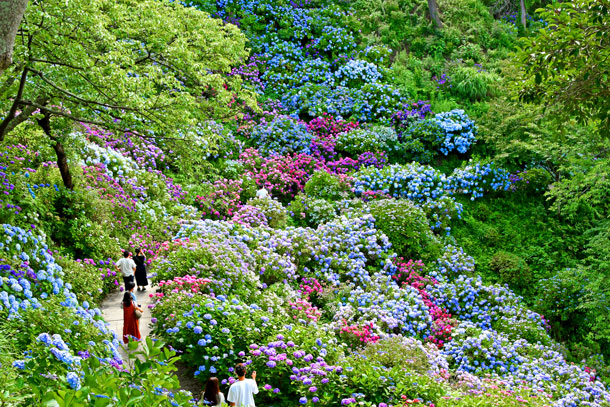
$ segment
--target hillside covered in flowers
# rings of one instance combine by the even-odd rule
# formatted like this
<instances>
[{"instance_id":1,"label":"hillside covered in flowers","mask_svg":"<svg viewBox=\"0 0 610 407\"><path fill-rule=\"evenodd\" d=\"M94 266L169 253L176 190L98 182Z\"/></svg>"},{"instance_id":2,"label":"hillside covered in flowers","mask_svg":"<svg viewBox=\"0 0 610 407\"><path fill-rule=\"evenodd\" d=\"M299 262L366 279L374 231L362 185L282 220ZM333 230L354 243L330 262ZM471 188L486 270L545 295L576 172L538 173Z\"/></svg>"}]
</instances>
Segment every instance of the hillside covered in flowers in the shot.
<instances>
[{"instance_id":1,"label":"hillside covered in flowers","mask_svg":"<svg viewBox=\"0 0 610 407\"><path fill-rule=\"evenodd\" d=\"M598 106L582 101L582 115L534 97L548 79L533 75L526 45L562 27L551 17L559 12L565 22L582 14L562 14L542 0L524 3L522 26L516 13L519 5L506 1L438 0L439 24L430 15L429 2L418 0L232 0L176 2L163 0L52 0L28 3L16 37L11 64L0 75L0 372L6 383L0 393L1 406L195 406L201 396L181 389L175 369L204 383L211 375L219 378L224 393L235 380L233 367L242 362L258 373L257 405L284 406L610 406L610 319L607 277L609 273L608 144L604 116L590 114ZM110 330L99 308L108 294L124 287L114 265L124 250L144 249L152 281L151 336L122 350L121 334ZM570 5L597 10L593 0L583 0Z\"/></svg>"}]
</instances>

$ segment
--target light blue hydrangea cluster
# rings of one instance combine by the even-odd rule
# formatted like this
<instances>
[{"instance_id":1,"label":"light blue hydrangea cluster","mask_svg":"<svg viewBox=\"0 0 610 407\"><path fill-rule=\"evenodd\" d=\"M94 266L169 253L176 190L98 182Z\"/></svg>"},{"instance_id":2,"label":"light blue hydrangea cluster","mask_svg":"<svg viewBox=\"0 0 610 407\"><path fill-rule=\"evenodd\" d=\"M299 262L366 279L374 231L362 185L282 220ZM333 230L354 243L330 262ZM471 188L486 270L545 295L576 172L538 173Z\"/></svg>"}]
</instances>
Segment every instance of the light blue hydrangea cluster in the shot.
<instances>
[{"instance_id":1,"label":"light blue hydrangea cluster","mask_svg":"<svg viewBox=\"0 0 610 407\"><path fill-rule=\"evenodd\" d=\"M67 303L72 305L76 303L75 295L65 286L62 278L63 272L61 267L56 263L45 242L45 236L37 235L31 230L27 231L19 227L4 223L0 228L0 250L4 252L4 256L8 263L0 266L0 311L7 310L9 318L17 316L20 311L31 307L36 309L41 306L40 299L44 299L51 295L65 294Z\"/></svg>"},{"instance_id":2,"label":"light blue hydrangea cluster","mask_svg":"<svg viewBox=\"0 0 610 407\"><path fill-rule=\"evenodd\" d=\"M139 169L138 164L130 158L111 148L107 148L93 143L87 143L80 153L83 158L82 165L95 166L100 164L105 166L109 175L112 177L116 175L123 176L127 176L134 175Z\"/></svg>"},{"instance_id":3,"label":"light blue hydrangea cluster","mask_svg":"<svg viewBox=\"0 0 610 407\"><path fill-rule=\"evenodd\" d=\"M457 370L481 374L485 372L494 372L500 374L513 373L517 371L520 365L527 361L526 354L528 343L523 339L514 341L496 331L481 329L468 322L464 322L452 331L453 340L448 343L442 351L450 360Z\"/></svg>"},{"instance_id":4,"label":"light blue hydrangea cluster","mask_svg":"<svg viewBox=\"0 0 610 407\"><path fill-rule=\"evenodd\" d=\"M476 198L483 197L485 193L492 191L507 191L511 186L510 173L504 169L498 168L489 163L470 162L461 168L455 169L449 178L450 188L455 193L470 195L472 201Z\"/></svg>"},{"instance_id":5,"label":"light blue hydrangea cluster","mask_svg":"<svg viewBox=\"0 0 610 407\"><path fill-rule=\"evenodd\" d=\"M306 124L299 120L289 116L278 115L269 122L264 121L254 126L251 133L250 137L256 141L259 151L266 155L281 155L289 153L300 153L309 154L312 135L308 130Z\"/></svg>"},{"instance_id":6,"label":"light blue hydrangea cluster","mask_svg":"<svg viewBox=\"0 0 610 407\"><path fill-rule=\"evenodd\" d=\"M431 120L435 122L442 131L444 137L441 143L440 150L444 155L448 155L451 151L456 150L464 155L476 141L476 127L474 121L469 118L463 110L459 109L455 109L448 112L437 113Z\"/></svg>"},{"instance_id":7,"label":"light blue hydrangea cluster","mask_svg":"<svg viewBox=\"0 0 610 407\"><path fill-rule=\"evenodd\" d=\"M475 268L475 261L473 257L465 253L462 248L452 245L445 245L443 253L437 260L437 263L435 269L431 270L430 275L441 282L447 279L453 279L461 275L473 275Z\"/></svg>"},{"instance_id":8,"label":"light blue hydrangea cluster","mask_svg":"<svg viewBox=\"0 0 610 407\"><path fill-rule=\"evenodd\" d=\"M511 320L516 324L527 322L528 329L535 331L532 336L543 340L548 339L546 332L545 322L539 314L529 311L523 307L521 299L505 286L487 285L483 283L480 276L472 277L461 275L453 282L443 282L431 288L430 292L438 304L442 304L453 316L469 321L482 329L500 329L507 332L513 332L507 321Z\"/></svg>"},{"instance_id":9,"label":"light blue hydrangea cluster","mask_svg":"<svg viewBox=\"0 0 610 407\"><path fill-rule=\"evenodd\" d=\"M365 168L355 174L354 192L359 195L367 191L381 191L396 198L406 198L416 202L424 202L430 199L438 199L445 196L450 196L459 194L470 195L472 199L482 197L484 193L500 190L506 190L510 185L508 172L497 168L492 164L470 163L466 166L455 170L451 175L447 176L439 171L427 165L415 163L402 165L396 164L388 166L381 169L370 167Z\"/></svg>"},{"instance_id":10,"label":"light blue hydrangea cluster","mask_svg":"<svg viewBox=\"0 0 610 407\"><path fill-rule=\"evenodd\" d=\"M368 83L373 83L379 81L383 76L376 64L361 60L355 59L351 59L337 69L334 74L340 86L347 86Z\"/></svg>"}]
</instances>

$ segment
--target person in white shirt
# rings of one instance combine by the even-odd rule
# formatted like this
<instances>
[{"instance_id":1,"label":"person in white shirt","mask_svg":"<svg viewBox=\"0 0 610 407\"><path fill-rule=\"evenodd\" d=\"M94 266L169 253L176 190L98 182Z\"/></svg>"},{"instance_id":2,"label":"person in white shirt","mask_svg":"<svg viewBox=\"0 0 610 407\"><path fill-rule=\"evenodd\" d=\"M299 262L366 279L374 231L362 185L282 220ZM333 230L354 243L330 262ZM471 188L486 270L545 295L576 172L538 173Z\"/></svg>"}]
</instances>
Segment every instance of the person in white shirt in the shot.
<instances>
[{"instance_id":1,"label":"person in white shirt","mask_svg":"<svg viewBox=\"0 0 610 407\"><path fill-rule=\"evenodd\" d=\"M116 269L122 273L122 274L126 289L129 283L134 284L134 278L136 267L135 262L131 259L129 257L130 254L129 251L123 251L123 257L115 265Z\"/></svg>"},{"instance_id":2,"label":"person in white shirt","mask_svg":"<svg viewBox=\"0 0 610 407\"><path fill-rule=\"evenodd\" d=\"M239 363L235 368L235 372L239 379L231 385L228 393L227 400L232 407L255 407L255 404L253 396L258 393L258 389L256 381L256 370L251 375L252 379L246 379L245 377L247 370L245 364Z\"/></svg>"},{"instance_id":3,"label":"person in white shirt","mask_svg":"<svg viewBox=\"0 0 610 407\"><path fill-rule=\"evenodd\" d=\"M270 197L268 191L263 187L256 192L256 197L260 199L265 199Z\"/></svg>"}]
</instances>

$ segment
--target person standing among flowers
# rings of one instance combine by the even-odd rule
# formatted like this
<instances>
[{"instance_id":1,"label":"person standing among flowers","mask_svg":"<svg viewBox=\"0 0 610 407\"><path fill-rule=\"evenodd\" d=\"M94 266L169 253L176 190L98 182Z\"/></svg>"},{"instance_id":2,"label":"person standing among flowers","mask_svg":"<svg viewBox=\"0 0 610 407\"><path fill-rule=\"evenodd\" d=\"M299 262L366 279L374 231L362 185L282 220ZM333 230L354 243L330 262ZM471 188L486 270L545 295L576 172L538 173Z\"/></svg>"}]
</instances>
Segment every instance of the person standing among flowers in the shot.
<instances>
[{"instance_id":1,"label":"person standing among flowers","mask_svg":"<svg viewBox=\"0 0 610 407\"><path fill-rule=\"evenodd\" d=\"M256 370L251 375L252 379L246 379L245 377L247 370L246 365L242 363L236 365L235 371L239 379L231 385L228 393L227 400L230 406L241 407L255 407L255 404L253 396L258 393L258 389L256 381Z\"/></svg>"},{"instance_id":2,"label":"person standing among flowers","mask_svg":"<svg viewBox=\"0 0 610 407\"><path fill-rule=\"evenodd\" d=\"M210 377L207 382L205 389L201 396L199 403L199 405L206 406L214 407L218 407L222 406L225 402L224 394L220 391L219 386L219 380L215 377Z\"/></svg>"},{"instance_id":3,"label":"person standing among flowers","mask_svg":"<svg viewBox=\"0 0 610 407\"><path fill-rule=\"evenodd\" d=\"M143 252L141 248L137 248L135 251L136 255L132 258L136 265L135 276L138 291L145 291L148 284L146 269L146 257Z\"/></svg>"},{"instance_id":4,"label":"person standing among flowers","mask_svg":"<svg viewBox=\"0 0 610 407\"><path fill-rule=\"evenodd\" d=\"M129 251L125 250L123 253L123 257L115 264L116 269L121 272L124 280L125 288L127 288L128 283L134 283L134 276L136 269L136 265L133 260L129 258Z\"/></svg>"},{"instance_id":5,"label":"person standing among flowers","mask_svg":"<svg viewBox=\"0 0 610 407\"><path fill-rule=\"evenodd\" d=\"M127 282L125 289L127 290L125 291L131 294L132 300L136 307L138 307L137 298L134 292L135 284L131 282L129 282L128 284Z\"/></svg>"},{"instance_id":6,"label":"person standing among flowers","mask_svg":"<svg viewBox=\"0 0 610 407\"><path fill-rule=\"evenodd\" d=\"M136 310L143 313L143 310L136 305L132 298L132 294L129 291L124 293L123 302L122 301L124 317L123 334L123 341L126 345L128 342L130 337L137 338L137 340L141 340L141 334L139 328L139 320L136 315Z\"/></svg>"}]
</instances>

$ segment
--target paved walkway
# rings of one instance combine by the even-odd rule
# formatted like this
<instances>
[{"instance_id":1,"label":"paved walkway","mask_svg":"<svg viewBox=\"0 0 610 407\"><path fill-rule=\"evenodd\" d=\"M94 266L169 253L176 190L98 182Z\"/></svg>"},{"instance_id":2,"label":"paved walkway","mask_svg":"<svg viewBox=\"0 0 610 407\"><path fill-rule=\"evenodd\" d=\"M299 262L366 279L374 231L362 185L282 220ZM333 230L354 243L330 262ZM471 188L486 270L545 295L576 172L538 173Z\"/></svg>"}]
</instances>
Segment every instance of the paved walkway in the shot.
<instances>
[{"instance_id":1,"label":"paved walkway","mask_svg":"<svg viewBox=\"0 0 610 407\"><path fill-rule=\"evenodd\" d=\"M107 295L100 307L104 320L110 324L109 328L115 331L120 339L122 338L123 326L123 310L121 307L121 303L124 293L117 289ZM156 289L156 285L149 285L146 291L137 291L137 287L134 291L138 303L144 311L143 315L140 319L140 332L143 339L150 335L150 330L151 312L147 305L154 303L149 294L154 293ZM121 353L124 358L127 356L121 348ZM153 283L149 279L149 284Z\"/></svg>"}]
</instances>

